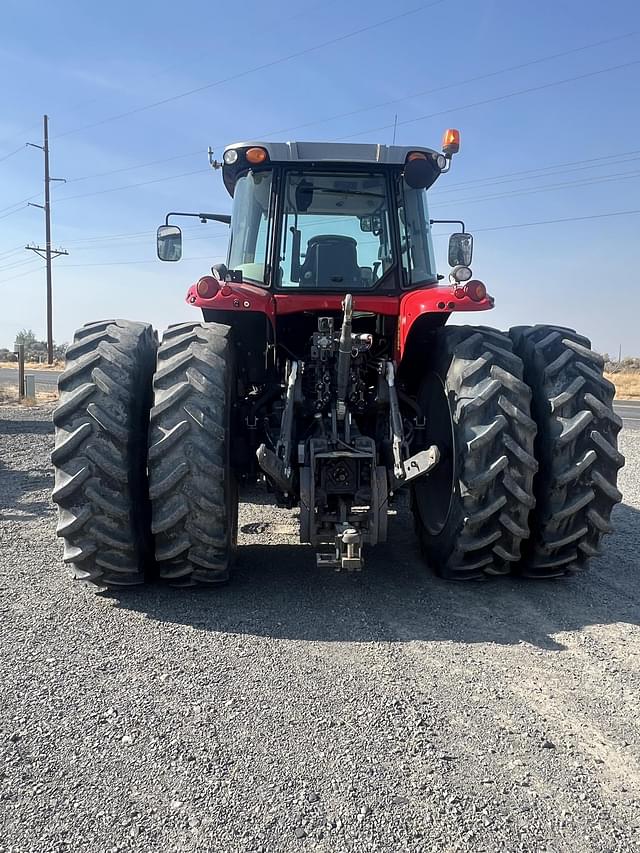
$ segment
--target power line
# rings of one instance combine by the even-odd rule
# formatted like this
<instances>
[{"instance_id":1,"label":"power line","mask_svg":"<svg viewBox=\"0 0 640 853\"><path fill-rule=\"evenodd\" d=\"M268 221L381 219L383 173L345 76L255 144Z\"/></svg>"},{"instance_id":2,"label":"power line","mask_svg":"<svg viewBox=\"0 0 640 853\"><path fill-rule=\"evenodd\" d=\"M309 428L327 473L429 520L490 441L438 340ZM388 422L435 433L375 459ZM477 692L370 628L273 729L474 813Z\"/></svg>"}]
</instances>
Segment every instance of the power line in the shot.
<instances>
[{"instance_id":1,"label":"power line","mask_svg":"<svg viewBox=\"0 0 640 853\"><path fill-rule=\"evenodd\" d=\"M621 160L620 164L637 161L640 157L631 157L631 155L640 154L640 150L617 153L613 152L600 157L554 164L548 166L473 179L455 184L448 184L440 190L432 191L429 196L460 192L460 190L475 189L474 184L488 184L492 186L526 180L536 180L540 178L553 177L554 174L566 174L598 167L603 161L612 162L617 162L619 157L629 157L629 159ZM567 166L576 166L577 168L566 169ZM551 170L561 170L556 172Z\"/></svg>"},{"instance_id":2,"label":"power line","mask_svg":"<svg viewBox=\"0 0 640 853\"><path fill-rule=\"evenodd\" d=\"M274 134L296 130L340 119L346 118L386 106L390 106L419 97L436 93L493 77L499 76L579 52L638 35L639 30L584 45L557 53L544 56L522 63L454 82L442 84L436 87L357 109L315 120L291 127L270 131ZM394 124L379 129L386 129L394 127L396 123L394 120ZM407 122L397 122L402 124Z\"/></svg>"},{"instance_id":3,"label":"power line","mask_svg":"<svg viewBox=\"0 0 640 853\"><path fill-rule=\"evenodd\" d=\"M199 170L192 171L175 175L166 176L142 182L90 192L86 193L62 197L57 199L58 204L59 202L82 198L114 192L145 186L166 181L190 176L198 174L209 174L210 170L199 169Z\"/></svg>"},{"instance_id":4,"label":"power line","mask_svg":"<svg viewBox=\"0 0 640 853\"><path fill-rule=\"evenodd\" d=\"M635 60L606 68L584 73L576 76L563 79L501 95L466 104L398 122L398 125L407 125L450 113L505 100L522 95L544 90L572 82L623 69L640 64L640 60ZM387 130L393 127L393 123L380 126L338 138L334 141L347 140L383 130Z\"/></svg>"},{"instance_id":5,"label":"power line","mask_svg":"<svg viewBox=\"0 0 640 853\"><path fill-rule=\"evenodd\" d=\"M207 90L293 60L381 27L441 4L445 0L432 0L432 2L421 5L333 38L301 50L237 73L169 97L108 117L96 122L61 133L56 138L97 127L109 122L128 117Z\"/></svg>"},{"instance_id":6,"label":"power line","mask_svg":"<svg viewBox=\"0 0 640 853\"><path fill-rule=\"evenodd\" d=\"M0 271L5 271L11 269L16 268L30 264L34 264L34 258L28 258L18 261L14 261L4 266L0 267Z\"/></svg>"},{"instance_id":7,"label":"power line","mask_svg":"<svg viewBox=\"0 0 640 853\"><path fill-rule=\"evenodd\" d=\"M139 264L158 263L156 258L148 260L136 260L113 262L95 262L80 264L66 264L65 269L101 266L126 265ZM210 260L212 255L207 255L205 256L198 256L184 259L188 261L203 260Z\"/></svg>"},{"instance_id":8,"label":"power line","mask_svg":"<svg viewBox=\"0 0 640 853\"><path fill-rule=\"evenodd\" d=\"M625 172L602 176L590 179L549 184L544 186L517 190L480 197L459 199L438 202L438 206L443 206L468 204L533 194L572 187L588 186L596 184L635 178L640 177L640 171Z\"/></svg>"},{"instance_id":9,"label":"power line","mask_svg":"<svg viewBox=\"0 0 640 853\"><path fill-rule=\"evenodd\" d=\"M22 277L33 274L39 271L34 268L10 277L1 280L0 285L1 285Z\"/></svg>"},{"instance_id":10,"label":"power line","mask_svg":"<svg viewBox=\"0 0 640 853\"><path fill-rule=\"evenodd\" d=\"M490 231L507 230L540 226L550 224L557 224L631 215L640 215L640 209L633 210L612 212L574 217L568 217L513 224L473 228L474 233ZM155 258L150 260L133 260L117 262L101 262L65 265L66 269L102 266L151 264L157 262ZM0 284L31 274L34 270L30 270L3 280ZM184 259L188 261L210 260L212 255L207 255ZM433 235L437 236L449 236L447 235Z\"/></svg>"},{"instance_id":11,"label":"power line","mask_svg":"<svg viewBox=\"0 0 640 853\"><path fill-rule=\"evenodd\" d=\"M474 228L473 231L477 233L479 232L503 230L523 228L551 224L555 224L598 219L602 218L615 217L640 214L640 209L623 211L572 217L553 219L505 225Z\"/></svg>"},{"instance_id":12,"label":"power line","mask_svg":"<svg viewBox=\"0 0 640 853\"><path fill-rule=\"evenodd\" d=\"M182 154L147 162L133 166L119 168L105 172L91 174L69 179L67 183L74 183L91 179L108 176L119 173L144 168L149 166L162 164L179 159L183 159L198 155L204 155L204 151L200 149L198 151Z\"/></svg>"},{"instance_id":13,"label":"power line","mask_svg":"<svg viewBox=\"0 0 640 853\"><path fill-rule=\"evenodd\" d=\"M194 242L205 241L212 246L225 245L229 244L227 235L210 235L203 234L199 235L191 235L188 242ZM73 244L68 244L72 246L74 253L83 251L88 252L95 252L100 251L108 245L108 244L98 242L93 245L77 246ZM150 237L133 237L135 238L123 239L123 243L126 243L125 248L131 245L150 245L151 241Z\"/></svg>"},{"instance_id":14,"label":"power line","mask_svg":"<svg viewBox=\"0 0 640 853\"><path fill-rule=\"evenodd\" d=\"M628 172L594 178L584 181L567 182L528 189L515 190L511 192L475 198L438 202L439 205L470 203L515 195L522 195L572 186L586 185L629 177L634 177L639 173L633 172ZM97 235L77 239L65 242L79 250L97 250L101 244L113 241L142 241L155 235L155 230ZM636 152L621 152L620 155L610 154L605 157L573 161L553 165L545 168L558 168L575 163L590 163L605 160L611 160L616 156L625 156ZM205 239L213 242L221 238L216 234L207 233L190 239ZM182 229L186 232L201 232L201 227ZM491 178L477 179L475 180L492 181L504 176L498 175ZM505 173L509 175L525 174L535 170L524 170L517 173ZM456 191L460 187L464 187L464 184L457 184ZM92 247L80 244L95 243ZM534 177L548 177L543 174Z\"/></svg>"},{"instance_id":15,"label":"power line","mask_svg":"<svg viewBox=\"0 0 640 853\"><path fill-rule=\"evenodd\" d=\"M20 246L7 250L0 252L0 259L4 257L5 256L7 256L18 253L23 251L24 248L21 244Z\"/></svg>"},{"instance_id":16,"label":"power line","mask_svg":"<svg viewBox=\"0 0 640 853\"><path fill-rule=\"evenodd\" d=\"M17 138L26 136L26 135L31 133L33 129L40 127L40 122L31 125L20 132L9 137L5 137L5 139L0 142L0 145L3 145Z\"/></svg>"},{"instance_id":17,"label":"power line","mask_svg":"<svg viewBox=\"0 0 640 853\"><path fill-rule=\"evenodd\" d=\"M1 163L17 154L18 153L23 150L26 146L25 143L18 148L10 153L5 155L2 157L0 157L0 163Z\"/></svg>"},{"instance_id":18,"label":"power line","mask_svg":"<svg viewBox=\"0 0 640 853\"><path fill-rule=\"evenodd\" d=\"M28 205L27 204L23 204L18 208L16 209L4 214L0 216L0 220L20 212L23 210L27 209Z\"/></svg>"},{"instance_id":19,"label":"power line","mask_svg":"<svg viewBox=\"0 0 640 853\"><path fill-rule=\"evenodd\" d=\"M564 51L536 58L523 63L499 69L459 81L444 84L436 87L364 107L296 125L265 132L257 136L268 136L302 129L349 117L386 106L392 105L419 97L505 74L528 67L550 61L617 41L623 40L638 35L639 30L583 45ZM121 172L142 168L196 155L200 151L171 156L160 160L150 161L136 165L70 179L69 183L107 176Z\"/></svg>"},{"instance_id":20,"label":"power line","mask_svg":"<svg viewBox=\"0 0 640 853\"><path fill-rule=\"evenodd\" d=\"M146 231L121 233L119 234L97 235L92 237L80 238L76 240L69 241L71 245L75 246L80 243L122 240L127 240L131 238L147 237L156 235L156 230L148 230ZM186 227L182 228L183 233L202 232L202 226L195 226L193 227ZM217 235L213 235L212 239L215 239ZM214 225L219 223L209 223Z\"/></svg>"},{"instance_id":21,"label":"power line","mask_svg":"<svg viewBox=\"0 0 640 853\"><path fill-rule=\"evenodd\" d=\"M17 202L7 206L7 207L0 209L0 213L1 213L17 206L25 204L30 201L40 196L40 193L36 193Z\"/></svg>"}]
</instances>

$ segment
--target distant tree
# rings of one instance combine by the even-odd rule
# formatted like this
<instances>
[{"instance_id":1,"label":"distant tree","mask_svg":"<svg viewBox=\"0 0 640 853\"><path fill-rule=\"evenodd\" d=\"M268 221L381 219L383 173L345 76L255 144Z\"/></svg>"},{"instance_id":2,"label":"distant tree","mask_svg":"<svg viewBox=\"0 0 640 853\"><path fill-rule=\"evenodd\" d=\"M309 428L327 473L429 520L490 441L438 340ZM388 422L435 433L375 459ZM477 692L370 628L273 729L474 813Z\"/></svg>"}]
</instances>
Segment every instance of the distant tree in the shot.
<instances>
[{"instance_id":1,"label":"distant tree","mask_svg":"<svg viewBox=\"0 0 640 853\"><path fill-rule=\"evenodd\" d=\"M60 344L54 344L54 359L58 361L63 361L65 357L66 351L69 345L67 342Z\"/></svg>"},{"instance_id":2,"label":"distant tree","mask_svg":"<svg viewBox=\"0 0 640 853\"><path fill-rule=\"evenodd\" d=\"M23 329L17 333L15 341L15 348L22 344L25 348L25 354L31 350L37 339L34 332L30 329Z\"/></svg>"},{"instance_id":3,"label":"distant tree","mask_svg":"<svg viewBox=\"0 0 640 853\"><path fill-rule=\"evenodd\" d=\"M20 344L24 344L25 352L25 360L31 362L41 362L46 360L48 352L47 343L36 339L35 333L31 330L23 329L16 336L15 344L16 348ZM54 344L54 360L63 360L68 344L64 343L60 345Z\"/></svg>"}]
</instances>

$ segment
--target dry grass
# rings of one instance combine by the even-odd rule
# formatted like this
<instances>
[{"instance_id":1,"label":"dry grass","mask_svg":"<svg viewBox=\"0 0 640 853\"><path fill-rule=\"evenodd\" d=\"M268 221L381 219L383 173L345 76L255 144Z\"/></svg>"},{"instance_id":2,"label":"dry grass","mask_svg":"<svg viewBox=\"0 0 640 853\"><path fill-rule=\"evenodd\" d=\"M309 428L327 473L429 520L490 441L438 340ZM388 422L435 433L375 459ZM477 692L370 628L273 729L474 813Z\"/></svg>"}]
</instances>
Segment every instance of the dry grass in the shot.
<instances>
[{"instance_id":1,"label":"dry grass","mask_svg":"<svg viewBox=\"0 0 640 853\"><path fill-rule=\"evenodd\" d=\"M55 402L58 398L58 393L55 389L43 391L36 389L36 400L34 401L24 399L19 401L17 387L13 384L0 386L0 404L6 404L15 405L19 403L26 406L31 406Z\"/></svg>"},{"instance_id":2,"label":"dry grass","mask_svg":"<svg viewBox=\"0 0 640 853\"><path fill-rule=\"evenodd\" d=\"M619 373L609 373L605 374L608 379L613 382L616 388L616 399L640 399L640 372L621 372Z\"/></svg>"},{"instance_id":3,"label":"dry grass","mask_svg":"<svg viewBox=\"0 0 640 853\"><path fill-rule=\"evenodd\" d=\"M40 371L45 371L49 370L56 371L60 371L64 369L64 361L56 361L51 365L34 362L25 362L25 369L33 371L35 370ZM0 368L8 368L17 370L18 366L17 362L0 361Z\"/></svg>"}]
</instances>

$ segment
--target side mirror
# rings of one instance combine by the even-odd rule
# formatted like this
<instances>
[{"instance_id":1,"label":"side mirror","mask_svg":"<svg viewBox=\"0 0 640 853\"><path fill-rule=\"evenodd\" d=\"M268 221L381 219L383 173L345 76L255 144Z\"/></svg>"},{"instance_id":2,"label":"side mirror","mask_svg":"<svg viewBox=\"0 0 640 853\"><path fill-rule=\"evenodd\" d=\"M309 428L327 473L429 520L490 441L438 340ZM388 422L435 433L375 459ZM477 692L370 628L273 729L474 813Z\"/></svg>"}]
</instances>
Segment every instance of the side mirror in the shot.
<instances>
[{"instance_id":1,"label":"side mirror","mask_svg":"<svg viewBox=\"0 0 640 853\"><path fill-rule=\"evenodd\" d=\"M179 261L182 256L182 234L181 230L178 226L170 225L162 225L157 230L157 256L162 261Z\"/></svg>"},{"instance_id":2,"label":"side mirror","mask_svg":"<svg viewBox=\"0 0 640 853\"><path fill-rule=\"evenodd\" d=\"M448 252L448 262L451 267L455 267L461 265L466 267L470 266L473 253L473 237L470 233L461 232L451 234L449 241Z\"/></svg>"}]
</instances>

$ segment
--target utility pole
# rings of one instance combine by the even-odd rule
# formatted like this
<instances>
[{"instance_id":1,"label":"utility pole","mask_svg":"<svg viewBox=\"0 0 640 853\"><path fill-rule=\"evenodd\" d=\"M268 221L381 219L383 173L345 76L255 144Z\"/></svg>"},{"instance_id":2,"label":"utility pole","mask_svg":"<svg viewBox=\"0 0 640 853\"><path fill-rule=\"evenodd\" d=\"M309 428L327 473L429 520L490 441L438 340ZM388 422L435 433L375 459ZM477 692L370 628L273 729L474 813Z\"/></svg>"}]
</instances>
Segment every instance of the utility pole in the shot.
<instances>
[{"instance_id":1,"label":"utility pole","mask_svg":"<svg viewBox=\"0 0 640 853\"><path fill-rule=\"evenodd\" d=\"M44 114L43 121L43 146L27 142L28 147L35 147L41 149L44 153L44 194L45 202L44 206L31 203L29 205L43 209L45 213L45 248L29 245L24 248L35 252L46 260L46 286L47 308L47 340L48 362L51 366L53 361L52 274L52 259L61 255L68 255L68 252L62 249L52 249L51 240L51 223L50 182L55 181L65 182L65 179L50 177L49 152L48 116Z\"/></svg>"}]
</instances>

